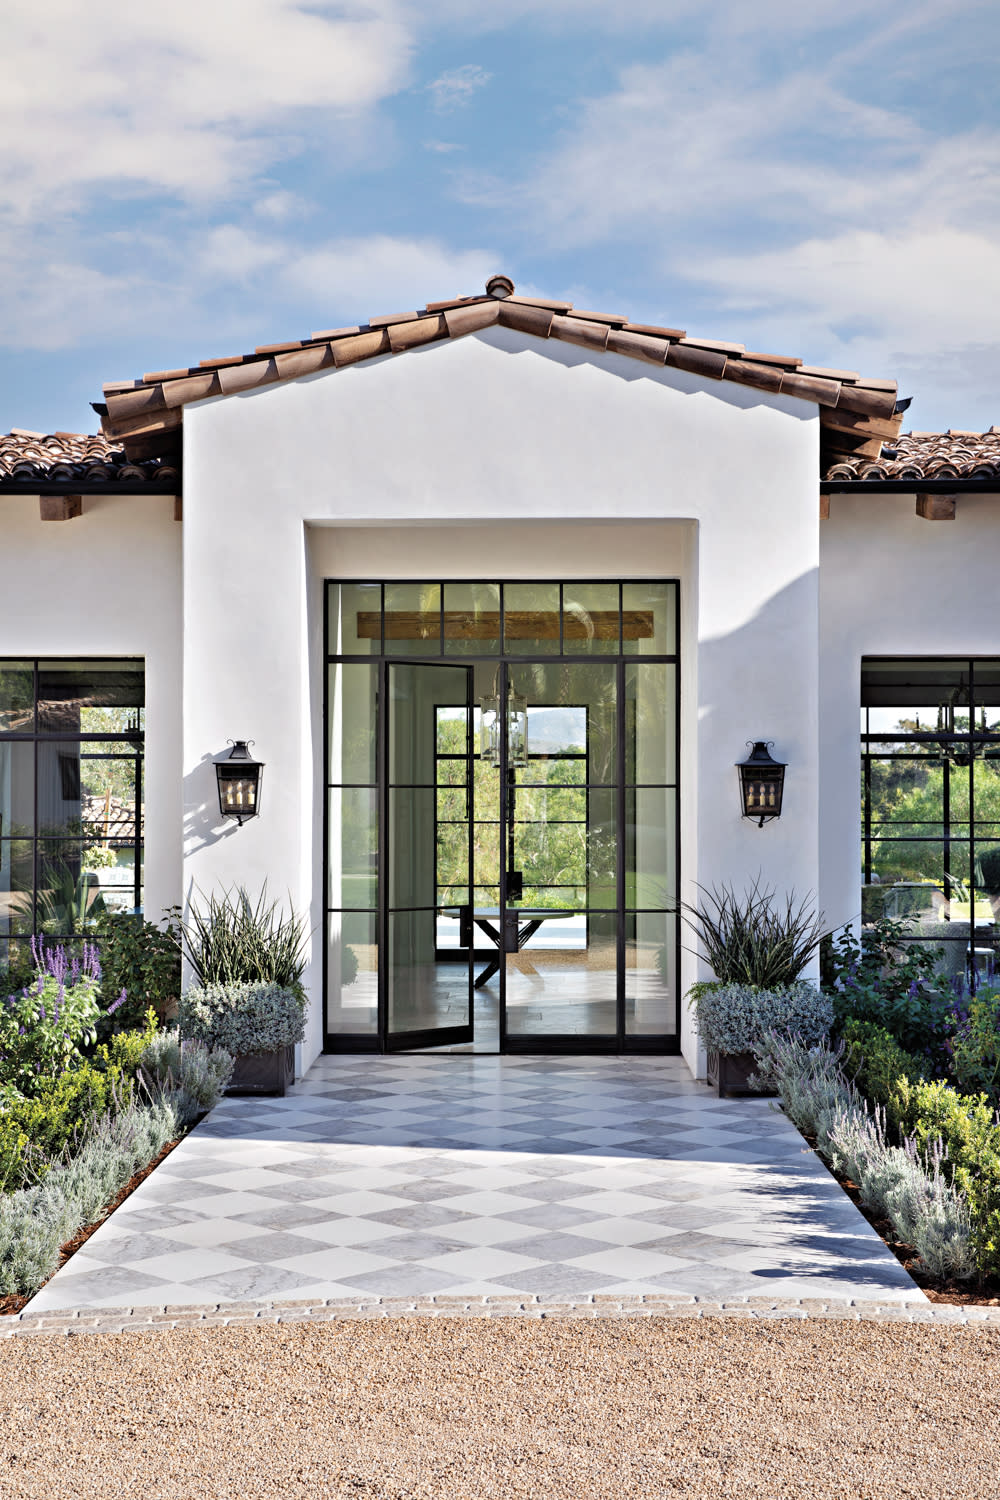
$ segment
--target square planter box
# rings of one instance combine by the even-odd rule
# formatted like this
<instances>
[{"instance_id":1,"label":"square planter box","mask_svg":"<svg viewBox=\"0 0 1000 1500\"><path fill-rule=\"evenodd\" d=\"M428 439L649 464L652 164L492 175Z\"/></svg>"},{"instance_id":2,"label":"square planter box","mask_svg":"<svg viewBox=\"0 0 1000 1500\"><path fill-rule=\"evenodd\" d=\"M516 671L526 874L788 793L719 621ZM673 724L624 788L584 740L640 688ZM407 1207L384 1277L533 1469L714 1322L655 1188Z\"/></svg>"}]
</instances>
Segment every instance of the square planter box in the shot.
<instances>
[{"instance_id":1,"label":"square planter box","mask_svg":"<svg viewBox=\"0 0 1000 1500\"><path fill-rule=\"evenodd\" d=\"M749 1077L757 1070L758 1064L754 1053L727 1054L708 1050L708 1084L717 1090L719 1097L727 1096L774 1097L774 1091L761 1092L748 1086Z\"/></svg>"},{"instance_id":2,"label":"square planter box","mask_svg":"<svg viewBox=\"0 0 1000 1500\"><path fill-rule=\"evenodd\" d=\"M226 1091L227 1096L244 1096L261 1095L284 1096L286 1090L294 1081L294 1046L290 1045L278 1050L245 1055L236 1058L232 1079Z\"/></svg>"}]
</instances>

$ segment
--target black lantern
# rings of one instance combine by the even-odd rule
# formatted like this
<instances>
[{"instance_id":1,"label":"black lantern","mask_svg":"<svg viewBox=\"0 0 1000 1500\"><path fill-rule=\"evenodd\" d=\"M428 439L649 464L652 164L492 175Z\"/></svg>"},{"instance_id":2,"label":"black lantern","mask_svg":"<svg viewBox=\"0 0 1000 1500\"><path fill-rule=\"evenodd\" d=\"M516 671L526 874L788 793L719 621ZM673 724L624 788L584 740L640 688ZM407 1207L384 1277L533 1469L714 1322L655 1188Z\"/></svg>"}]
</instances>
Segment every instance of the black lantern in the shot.
<instances>
[{"instance_id":1,"label":"black lantern","mask_svg":"<svg viewBox=\"0 0 1000 1500\"><path fill-rule=\"evenodd\" d=\"M781 815L784 776L787 763L776 762L769 753L769 748L774 742L753 741L751 752L745 761L737 763L741 793L742 813L744 817L758 820L758 827Z\"/></svg>"},{"instance_id":2,"label":"black lantern","mask_svg":"<svg viewBox=\"0 0 1000 1500\"><path fill-rule=\"evenodd\" d=\"M261 782L264 763L254 760L250 754L249 747L254 741L237 740L227 742L233 746L227 759L215 763L218 783L220 813L224 816L235 817L241 826L245 820L257 816L259 811Z\"/></svg>"}]
</instances>

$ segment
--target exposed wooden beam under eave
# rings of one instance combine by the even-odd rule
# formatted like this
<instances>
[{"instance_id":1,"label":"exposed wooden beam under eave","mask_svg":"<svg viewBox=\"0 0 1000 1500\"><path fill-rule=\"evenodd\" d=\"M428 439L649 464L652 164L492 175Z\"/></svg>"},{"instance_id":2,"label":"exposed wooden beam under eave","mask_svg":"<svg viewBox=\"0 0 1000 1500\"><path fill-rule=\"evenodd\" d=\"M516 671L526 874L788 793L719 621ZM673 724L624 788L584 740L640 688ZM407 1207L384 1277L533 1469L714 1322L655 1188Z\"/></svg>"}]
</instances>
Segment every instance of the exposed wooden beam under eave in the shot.
<instances>
[{"instance_id":1,"label":"exposed wooden beam under eave","mask_svg":"<svg viewBox=\"0 0 1000 1500\"><path fill-rule=\"evenodd\" d=\"M954 494L950 495L931 493L917 493L916 498L916 516L931 521L946 521L955 519L957 498Z\"/></svg>"},{"instance_id":2,"label":"exposed wooden beam under eave","mask_svg":"<svg viewBox=\"0 0 1000 1500\"><path fill-rule=\"evenodd\" d=\"M40 512L40 520L44 522L53 521L65 521L80 517L83 509L83 496L78 494L45 495L39 496Z\"/></svg>"}]
</instances>

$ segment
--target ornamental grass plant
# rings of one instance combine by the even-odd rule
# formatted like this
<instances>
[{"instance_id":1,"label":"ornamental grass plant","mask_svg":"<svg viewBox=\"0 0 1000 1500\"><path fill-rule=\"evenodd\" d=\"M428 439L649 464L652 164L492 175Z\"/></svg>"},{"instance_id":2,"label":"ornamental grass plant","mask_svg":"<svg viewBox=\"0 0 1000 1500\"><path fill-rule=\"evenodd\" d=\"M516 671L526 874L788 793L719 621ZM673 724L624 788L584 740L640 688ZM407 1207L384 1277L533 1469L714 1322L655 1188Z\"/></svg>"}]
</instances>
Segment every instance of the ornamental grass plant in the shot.
<instances>
[{"instance_id":1,"label":"ornamental grass plant","mask_svg":"<svg viewBox=\"0 0 1000 1500\"><path fill-rule=\"evenodd\" d=\"M698 904L678 903L684 921L700 940L717 982L780 990L794 983L818 948L824 935L821 915L817 915L808 898L798 902L793 892L780 901L773 888L764 885L760 874L740 895L728 884L709 887L697 886L703 897Z\"/></svg>"},{"instance_id":2,"label":"ornamental grass plant","mask_svg":"<svg viewBox=\"0 0 1000 1500\"><path fill-rule=\"evenodd\" d=\"M266 884L255 899L241 886L210 896L204 909L192 904L189 921L183 929L184 952L198 982L202 987L266 983L299 993L306 960L305 949L307 934L304 920L292 911L285 913L277 900L268 901Z\"/></svg>"}]
</instances>

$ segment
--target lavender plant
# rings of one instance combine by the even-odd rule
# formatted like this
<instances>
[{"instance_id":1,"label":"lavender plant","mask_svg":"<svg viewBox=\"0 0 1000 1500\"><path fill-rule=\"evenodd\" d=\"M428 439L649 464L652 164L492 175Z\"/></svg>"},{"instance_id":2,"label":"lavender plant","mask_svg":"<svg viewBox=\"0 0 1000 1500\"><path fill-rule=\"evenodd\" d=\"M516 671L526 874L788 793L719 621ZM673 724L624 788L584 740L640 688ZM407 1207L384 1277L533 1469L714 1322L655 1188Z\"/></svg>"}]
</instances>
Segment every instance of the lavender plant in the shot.
<instances>
[{"instance_id":1,"label":"lavender plant","mask_svg":"<svg viewBox=\"0 0 1000 1500\"><path fill-rule=\"evenodd\" d=\"M101 969L96 946L84 941L79 953L70 956L61 944L47 944L42 937L31 939L35 970L33 980L17 995L9 995L0 1005L0 1077L23 1093L30 1093L42 1079L58 1076L96 1042L100 1003ZM111 1014L124 1000L124 994L106 1009Z\"/></svg>"}]
</instances>

